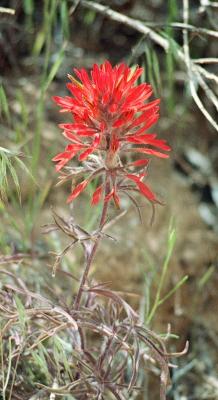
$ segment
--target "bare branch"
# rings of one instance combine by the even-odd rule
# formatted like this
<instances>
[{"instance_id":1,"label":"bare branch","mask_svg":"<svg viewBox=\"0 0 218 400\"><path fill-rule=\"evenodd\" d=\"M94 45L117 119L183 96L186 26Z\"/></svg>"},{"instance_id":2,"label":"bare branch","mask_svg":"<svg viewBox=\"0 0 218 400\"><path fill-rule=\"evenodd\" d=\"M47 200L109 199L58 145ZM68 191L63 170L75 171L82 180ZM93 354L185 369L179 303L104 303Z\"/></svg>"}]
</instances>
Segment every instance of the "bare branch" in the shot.
<instances>
[{"instance_id":1,"label":"bare branch","mask_svg":"<svg viewBox=\"0 0 218 400\"><path fill-rule=\"evenodd\" d=\"M190 24L186 24L178 22L167 23L165 22L154 22L146 21L144 22L142 21L146 26L155 28L156 27L171 27L177 29L184 29L184 28L193 33L195 33L209 36L213 37L218 38L218 33L216 30L212 30L195 26Z\"/></svg>"},{"instance_id":2,"label":"bare branch","mask_svg":"<svg viewBox=\"0 0 218 400\"><path fill-rule=\"evenodd\" d=\"M206 83L200 74L197 73L198 82L201 87L205 92L205 93L210 101L212 102L217 110L218 112L218 99L216 95L214 93ZM218 82L218 76L217 78L217 84Z\"/></svg>"},{"instance_id":3,"label":"bare branch","mask_svg":"<svg viewBox=\"0 0 218 400\"><path fill-rule=\"evenodd\" d=\"M175 28L180 28L184 29L184 28L191 31L191 32L196 33L202 34L210 36L217 38L218 38L218 32L214 30L205 29L205 28L198 27L188 24L181 23L175 22L177 23L172 23L169 25Z\"/></svg>"},{"instance_id":4,"label":"bare branch","mask_svg":"<svg viewBox=\"0 0 218 400\"><path fill-rule=\"evenodd\" d=\"M212 2L209 0L200 0L201 5L203 8L210 7L216 7L214 8L218 7L218 2Z\"/></svg>"},{"instance_id":5,"label":"bare branch","mask_svg":"<svg viewBox=\"0 0 218 400\"><path fill-rule=\"evenodd\" d=\"M79 5L80 1L81 0L77 0L73 3L75 4L70 8L69 15L72 15L76 10Z\"/></svg>"},{"instance_id":6,"label":"bare branch","mask_svg":"<svg viewBox=\"0 0 218 400\"><path fill-rule=\"evenodd\" d=\"M193 69L191 61L190 56L188 41L188 34L187 29L183 28L183 43L185 62L187 67L189 79L189 84L191 93L194 100L197 105L201 111L214 128L218 131L218 125L208 112L198 96L194 81L193 74ZM189 0L183 0L183 13L184 23L186 24L188 23L189 15Z\"/></svg>"},{"instance_id":7,"label":"bare branch","mask_svg":"<svg viewBox=\"0 0 218 400\"><path fill-rule=\"evenodd\" d=\"M206 78L206 79L215 81L218 85L218 75L214 75L216 74L210 72L206 70L203 67L199 66L198 65L197 70L198 72Z\"/></svg>"},{"instance_id":8,"label":"bare branch","mask_svg":"<svg viewBox=\"0 0 218 400\"><path fill-rule=\"evenodd\" d=\"M218 58L200 58L196 59L192 59L193 62L197 64L207 64L214 63L218 63Z\"/></svg>"},{"instance_id":9,"label":"bare branch","mask_svg":"<svg viewBox=\"0 0 218 400\"><path fill-rule=\"evenodd\" d=\"M11 8L1 7L0 8L0 13L7 13L5 14L15 15L15 10Z\"/></svg>"}]
</instances>

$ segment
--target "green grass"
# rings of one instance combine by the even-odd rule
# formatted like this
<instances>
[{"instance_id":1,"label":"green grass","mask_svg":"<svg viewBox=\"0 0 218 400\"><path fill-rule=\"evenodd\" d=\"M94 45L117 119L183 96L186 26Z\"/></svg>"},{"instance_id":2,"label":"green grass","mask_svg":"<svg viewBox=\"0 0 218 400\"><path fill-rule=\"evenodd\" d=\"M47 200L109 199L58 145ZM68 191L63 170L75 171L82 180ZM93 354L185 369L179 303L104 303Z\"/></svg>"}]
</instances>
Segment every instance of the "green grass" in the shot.
<instances>
[{"instance_id":1,"label":"green grass","mask_svg":"<svg viewBox=\"0 0 218 400\"><path fill-rule=\"evenodd\" d=\"M158 317L158 309L178 290L186 283L188 279L188 275L183 276L167 293L165 288L166 284L171 273L170 268L170 263L175 246L176 242L176 230L171 220L169 227L168 236L166 246L166 254L161 268L156 266L156 263L152 259L152 258L146 250L147 249L143 249L143 253L146 266L146 272L143 272L145 281L144 286L144 297L143 306L141 311L142 317L146 322L146 324L150 325L155 317Z\"/></svg>"}]
</instances>

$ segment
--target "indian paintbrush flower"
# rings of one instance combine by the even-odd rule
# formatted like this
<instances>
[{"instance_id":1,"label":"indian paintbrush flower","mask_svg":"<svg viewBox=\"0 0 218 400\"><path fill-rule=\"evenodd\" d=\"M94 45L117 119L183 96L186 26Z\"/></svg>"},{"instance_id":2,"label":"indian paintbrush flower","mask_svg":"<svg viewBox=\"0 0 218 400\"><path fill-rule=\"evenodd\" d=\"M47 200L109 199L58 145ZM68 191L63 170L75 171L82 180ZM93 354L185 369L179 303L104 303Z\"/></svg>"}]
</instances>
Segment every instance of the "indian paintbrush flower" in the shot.
<instances>
[{"instance_id":1,"label":"indian paintbrush flower","mask_svg":"<svg viewBox=\"0 0 218 400\"><path fill-rule=\"evenodd\" d=\"M158 139L156 133L147 132L159 119L159 99L148 102L152 94L152 87L146 83L136 84L143 70L138 67L131 69L123 63L114 67L107 61L99 66L94 65L89 75L85 69L74 70L77 79L69 75L70 83L66 84L72 96L54 97L55 102L61 107L61 112L71 113L72 121L60 125L69 143L66 148L53 159L56 163L56 169L60 174L60 182L71 178L73 189L68 199L69 203L79 196L93 179L97 185L92 197L91 204L96 205L102 200L98 229L90 232L74 223L74 219L71 215L69 222L54 212L54 218L57 228L72 240L62 252L57 254L53 270L53 274L68 251L76 244L82 245L85 263L77 292L70 308L70 324L73 319L73 337L76 361L73 366L77 377L70 383L70 390L81 398L87 397L92 398L108 398L108 392L116 399L127 399L133 391L140 390L141 366L145 359L151 359L148 350L152 352L152 363L154 359L160 364L161 372L160 399L166 400L166 391L169 373L168 361L169 357L162 339L141 323L138 315L118 293L110 290L107 282L96 284L89 277L91 267L100 243L105 238L114 239L105 232L123 213L108 221L108 202L112 200L116 206L120 207L120 195L125 194L136 206L140 215L140 208L132 193L139 193L153 204L160 202L144 180L148 173L148 166L151 156L167 158L170 148L165 140ZM98 332L99 340L89 349L87 338L90 332ZM147 319L153 318L153 307Z\"/></svg>"},{"instance_id":2,"label":"indian paintbrush flower","mask_svg":"<svg viewBox=\"0 0 218 400\"><path fill-rule=\"evenodd\" d=\"M74 188L68 198L68 202L74 200L94 178L98 179L99 183L92 197L92 205L98 204L103 196L105 202L113 199L116 205L119 206L121 193L126 193L132 200L131 191L138 192L153 203L157 203L158 199L148 186L143 182L149 161L150 155L162 158L168 158L169 145L163 140L158 139L156 133L147 133L148 129L157 122L159 115L159 99L147 102L152 94L152 86L146 83L136 84L137 80L144 70L138 67L132 69L122 63L114 67L107 61L99 66L95 64L89 75L85 69L73 69L78 79L68 75L71 82L66 85L72 96L61 97L55 96L54 100L61 108L61 112L69 112L72 116L72 123L59 124L63 134L70 142L66 147L64 152L59 153L53 159L56 163L56 171L67 170L67 175L73 179ZM81 166L69 166L69 162L77 156ZM134 156L134 161L129 161L128 153ZM65 175L62 171L62 180ZM107 191L104 190L107 185Z\"/></svg>"}]
</instances>

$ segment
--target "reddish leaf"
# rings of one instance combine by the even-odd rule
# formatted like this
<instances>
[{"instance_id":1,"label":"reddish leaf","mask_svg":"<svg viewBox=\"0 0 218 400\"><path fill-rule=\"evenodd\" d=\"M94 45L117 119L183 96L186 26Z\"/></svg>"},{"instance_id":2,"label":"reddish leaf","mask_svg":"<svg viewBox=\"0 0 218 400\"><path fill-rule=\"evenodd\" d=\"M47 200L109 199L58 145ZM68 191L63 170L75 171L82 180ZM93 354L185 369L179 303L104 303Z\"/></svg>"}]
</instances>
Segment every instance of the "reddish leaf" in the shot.
<instances>
[{"instance_id":1,"label":"reddish leaf","mask_svg":"<svg viewBox=\"0 0 218 400\"><path fill-rule=\"evenodd\" d=\"M100 142L101 137L100 136L98 133L95 137L95 138L92 145L89 146L91 147L84 152L80 154L79 159L80 161L81 159L81 161L86 159L98 146Z\"/></svg>"},{"instance_id":2,"label":"reddish leaf","mask_svg":"<svg viewBox=\"0 0 218 400\"><path fill-rule=\"evenodd\" d=\"M69 197L68 196L67 203L68 203L72 201L77 197L78 197L81 192L85 189L89 182L88 180L84 180L84 181L77 185L74 189Z\"/></svg>"},{"instance_id":3,"label":"reddish leaf","mask_svg":"<svg viewBox=\"0 0 218 400\"><path fill-rule=\"evenodd\" d=\"M100 185L100 187L99 185L93 194L91 204L93 205L97 205L99 202L101 198L103 189L103 185Z\"/></svg>"},{"instance_id":4,"label":"reddish leaf","mask_svg":"<svg viewBox=\"0 0 218 400\"><path fill-rule=\"evenodd\" d=\"M137 166L135 167L142 166L147 166L150 160L148 159L139 159L141 160L137 160L129 164L129 166Z\"/></svg>"},{"instance_id":5,"label":"reddish leaf","mask_svg":"<svg viewBox=\"0 0 218 400\"><path fill-rule=\"evenodd\" d=\"M158 201L154 193L150 190L148 186L143 183L140 178L141 177L136 176L132 174L128 174L127 177L129 179L134 181L138 187L139 190L141 194L145 196L148 200L152 202L156 202Z\"/></svg>"},{"instance_id":6,"label":"reddish leaf","mask_svg":"<svg viewBox=\"0 0 218 400\"><path fill-rule=\"evenodd\" d=\"M160 158L169 158L169 155L152 149L144 148L134 148L134 151L143 153L156 156Z\"/></svg>"},{"instance_id":7,"label":"reddish leaf","mask_svg":"<svg viewBox=\"0 0 218 400\"><path fill-rule=\"evenodd\" d=\"M113 197L114 193L114 188L112 188L112 189L109 193L109 195L108 193L106 197L105 195L104 202L106 202L111 201L109 200Z\"/></svg>"},{"instance_id":8,"label":"reddish leaf","mask_svg":"<svg viewBox=\"0 0 218 400\"><path fill-rule=\"evenodd\" d=\"M71 110L73 106L74 102L74 100L70 97L68 96L64 97L54 96L53 99L57 104L63 107L65 108L63 109Z\"/></svg>"}]
</instances>

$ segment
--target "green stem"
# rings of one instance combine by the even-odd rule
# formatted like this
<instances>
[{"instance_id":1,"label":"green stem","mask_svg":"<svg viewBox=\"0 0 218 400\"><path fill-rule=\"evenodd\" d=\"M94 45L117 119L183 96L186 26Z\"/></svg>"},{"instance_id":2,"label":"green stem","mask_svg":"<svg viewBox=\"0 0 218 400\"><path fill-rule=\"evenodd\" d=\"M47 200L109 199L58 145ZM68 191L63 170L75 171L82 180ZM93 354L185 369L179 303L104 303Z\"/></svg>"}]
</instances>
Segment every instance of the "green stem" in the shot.
<instances>
[{"instance_id":1,"label":"green stem","mask_svg":"<svg viewBox=\"0 0 218 400\"><path fill-rule=\"evenodd\" d=\"M147 318L147 323L149 324L153 318L157 309L162 302L160 299L161 299L161 293L162 289L166 276L170 260L174 246L175 238L175 232L173 229L169 237L169 246L167 255L166 255L162 271L158 287L156 296L154 302L153 306Z\"/></svg>"}]
</instances>

